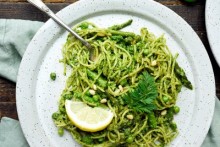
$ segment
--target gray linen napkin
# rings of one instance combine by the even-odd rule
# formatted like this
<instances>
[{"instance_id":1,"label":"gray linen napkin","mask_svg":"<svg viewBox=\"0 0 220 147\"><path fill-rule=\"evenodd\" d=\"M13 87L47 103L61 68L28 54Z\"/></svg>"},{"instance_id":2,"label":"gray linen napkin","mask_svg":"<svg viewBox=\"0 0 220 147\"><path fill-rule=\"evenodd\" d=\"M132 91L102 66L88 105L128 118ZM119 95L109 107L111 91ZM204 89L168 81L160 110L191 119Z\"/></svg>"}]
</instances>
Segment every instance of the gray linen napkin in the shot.
<instances>
[{"instance_id":1,"label":"gray linen napkin","mask_svg":"<svg viewBox=\"0 0 220 147\"><path fill-rule=\"evenodd\" d=\"M41 22L22 20L12 20L0 19L0 76L4 77L12 81L16 82L16 77L21 59L28 44L36 32L41 27L43 23ZM18 121L6 117L2 117L0 125L0 146L5 147L24 147L29 146L25 138L21 129ZM220 146L220 102L216 96L216 102L215 111L212 123L209 131L203 143L202 147L215 147Z\"/></svg>"},{"instance_id":2,"label":"gray linen napkin","mask_svg":"<svg viewBox=\"0 0 220 147\"><path fill-rule=\"evenodd\" d=\"M42 22L18 20L14 20L0 19L0 76L4 77L14 82L16 82L17 74L21 59L25 51L27 46L36 32L41 27L43 23Z\"/></svg>"},{"instance_id":3,"label":"gray linen napkin","mask_svg":"<svg viewBox=\"0 0 220 147\"><path fill-rule=\"evenodd\" d=\"M20 124L17 120L16 120L10 118L4 117L1 119L0 128L0 146L3 147L29 147L29 146L25 138L21 129Z\"/></svg>"}]
</instances>

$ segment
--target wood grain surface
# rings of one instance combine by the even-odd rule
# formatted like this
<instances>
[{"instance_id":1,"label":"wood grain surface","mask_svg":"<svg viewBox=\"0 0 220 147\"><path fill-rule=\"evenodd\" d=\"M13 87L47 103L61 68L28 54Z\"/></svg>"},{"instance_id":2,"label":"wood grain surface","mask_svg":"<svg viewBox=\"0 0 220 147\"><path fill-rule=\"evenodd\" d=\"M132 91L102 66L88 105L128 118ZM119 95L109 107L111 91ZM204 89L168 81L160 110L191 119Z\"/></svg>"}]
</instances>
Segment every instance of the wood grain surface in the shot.
<instances>
[{"instance_id":1,"label":"wood grain surface","mask_svg":"<svg viewBox=\"0 0 220 147\"><path fill-rule=\"evenodd\" d=\"M216 94L220 99L220 69L217 64L212 54L207 38L205 26L205 4L204 0L201 0L194 5L188 5L179 0L155 0L158 2L168 7L174 11L178 14L189 23L196 32L201 39L204 44L206 48L212 63L214 71L216 83ZM48 17L42 13L37 9L29 4L24 0L0 0L0 18L15 19L20 19L40 21L44 22L48 20ZM0 118L4 116L10 117L16 119L18 119L16 108L15 87L16 87L15 83L11 82L6 79L0 77ZM78 0L45 0L48 6L55 12L59 11L66 6Z\"/></svg>"}]
</instances>

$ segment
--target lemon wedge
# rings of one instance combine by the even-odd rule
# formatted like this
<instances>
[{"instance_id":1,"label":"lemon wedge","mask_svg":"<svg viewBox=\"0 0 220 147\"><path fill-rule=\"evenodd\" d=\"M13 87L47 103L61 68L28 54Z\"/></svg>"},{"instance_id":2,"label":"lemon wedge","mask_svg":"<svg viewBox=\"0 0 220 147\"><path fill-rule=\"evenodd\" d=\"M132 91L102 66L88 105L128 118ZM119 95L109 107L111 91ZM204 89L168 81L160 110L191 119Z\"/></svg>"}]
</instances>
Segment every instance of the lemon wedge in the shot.
<instances>
[{"instance_id":1,"label":"lemon wedge","mask_svg":"<svg viewBox=\"0 0 220 147\"><path fill-rule=\"evenodd\" d=\"M109 108L97 107L95 107L93 108L82 102L67 100L65 102L65 106L67 114L70 120L75 126L84 131L91 132L95 132L100 131L106 128L111 122L113 118L113 114Z\"/></svg>"}]
</instances>

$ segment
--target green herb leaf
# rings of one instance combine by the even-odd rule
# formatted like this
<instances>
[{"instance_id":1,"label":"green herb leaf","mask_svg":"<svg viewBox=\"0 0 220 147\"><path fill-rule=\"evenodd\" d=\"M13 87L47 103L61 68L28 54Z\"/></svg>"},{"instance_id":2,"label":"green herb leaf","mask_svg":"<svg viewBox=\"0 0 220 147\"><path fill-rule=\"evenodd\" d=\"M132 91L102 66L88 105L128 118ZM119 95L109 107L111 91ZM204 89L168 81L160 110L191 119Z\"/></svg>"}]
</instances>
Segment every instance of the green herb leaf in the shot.
<instances>
[{"instance_id":1,"label":"green herb leaf","mask_svg":"<svg viewBox=\"0 0 220 147\"><path fill-rule=\"evenodd\" d=\"M145 112L149 113L156 109L157 107L155 103L155 100L158 94L157 88L153 77L149 74L146 72L144 72L138 85L134 90L127 93L123 98L125 102L129 107L135 111L140 112Z\"/></svg>"}]
</instances>

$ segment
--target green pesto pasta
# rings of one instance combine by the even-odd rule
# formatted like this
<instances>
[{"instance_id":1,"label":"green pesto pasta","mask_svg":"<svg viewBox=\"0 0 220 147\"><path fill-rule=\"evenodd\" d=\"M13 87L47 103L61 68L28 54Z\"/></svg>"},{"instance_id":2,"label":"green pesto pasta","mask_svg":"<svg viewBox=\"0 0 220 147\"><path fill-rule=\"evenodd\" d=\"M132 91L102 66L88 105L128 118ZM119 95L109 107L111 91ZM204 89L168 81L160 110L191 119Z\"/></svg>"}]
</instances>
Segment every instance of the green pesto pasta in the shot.
<instances>
[{"instance_id":1,"label":"green pesto pasta","mask_svg":"<svg viewBox=\"0 0 220 147\"><path fill-rule=\"evenodd\" d=\"M122 146L133 147L144 146L164 146L169 145L172 140L178 135L178 129L176 124L173 119L175 114L179 113L179 108L176 104L177 98L182 86L192 89L192 85L187 78L185 73L181 67L176 62L178 55L172 55L166 44L166 40L163 35L157 38L154 34L150 33L146 28L141 28L140 35L135 34L131 32L125 32L120 30L132 23L132 19L122 24L112 26L108 28L98 28L95 24L88 22L82 22L74 27L75 31L92 45L93 51L89 50L78 40L71 35L68 35L67 40L62 50L63 58L61 61L64 65L64 74L66 74L66 66L71 67L71 73L66 82L66 86L62 93L59 103L59 110L52 115L53 121L63 135L63 129L69 131L75 140L80 144L84 146L103 146L107 147ZM104 99L108 100L104 105L108 106L114 114L114 118L107 128L101 131L91 133L80 130L71 123L66 113L65 106L65 100L79 100L93 107L103 105L100 100ZM143 73L147 73L154 79L150 81L155 83L156 91L155 99L148 102L156 106L150 111L138 111L138 106L136 110L127 104L125 97L129 98L129 94L135 91L142 79ZM96 89L95 95L91 95L89 92L90 89Z\"/></svg>"}]
</instances>

